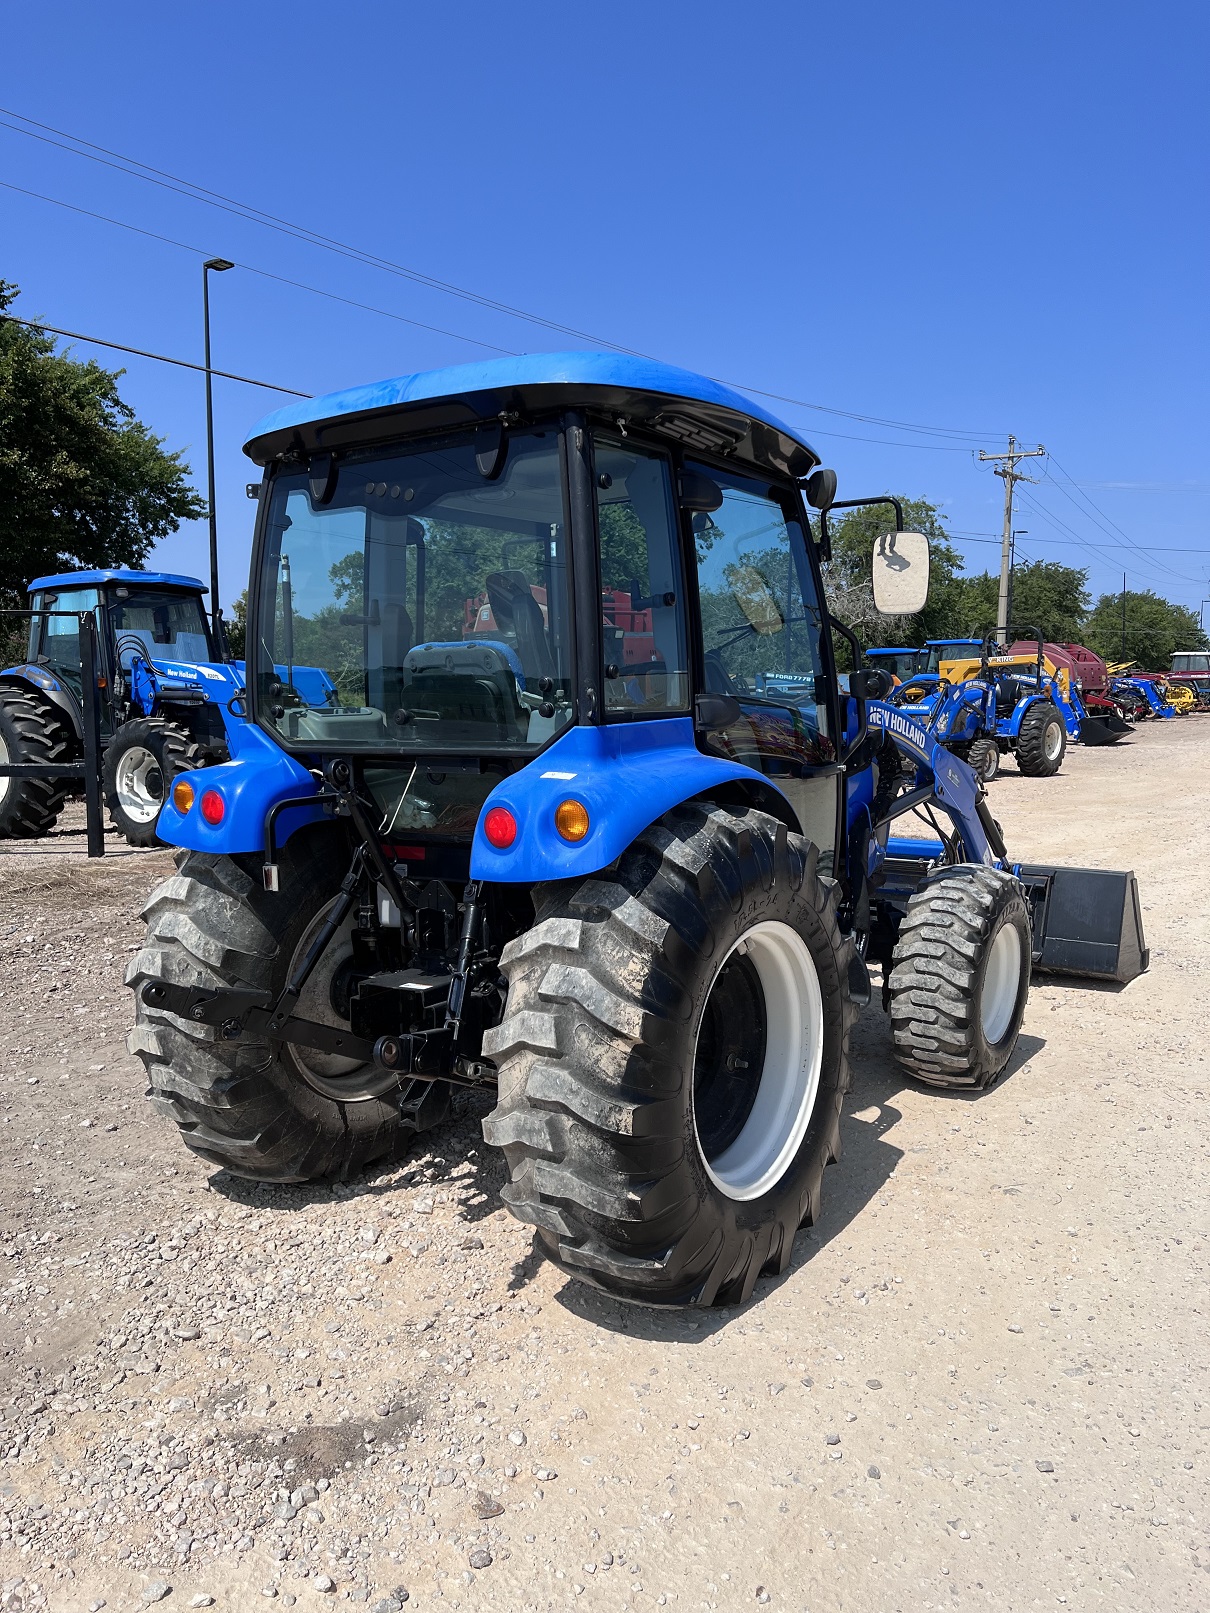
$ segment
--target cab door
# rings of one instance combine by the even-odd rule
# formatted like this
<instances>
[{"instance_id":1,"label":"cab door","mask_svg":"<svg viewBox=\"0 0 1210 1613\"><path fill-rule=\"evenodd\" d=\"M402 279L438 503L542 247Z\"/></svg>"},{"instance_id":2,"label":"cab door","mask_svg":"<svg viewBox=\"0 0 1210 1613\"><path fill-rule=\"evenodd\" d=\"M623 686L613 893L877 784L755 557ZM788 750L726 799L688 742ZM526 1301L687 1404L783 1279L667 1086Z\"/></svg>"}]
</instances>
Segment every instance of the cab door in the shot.
<instances>
[{"instance_id":1,"label":"cab door","mask_svg":"<svg viewBox=\"0 0 1210 1613\"><path fill-rule=\"evenodd\" d=\"M764 774L790 800L804 832L819 848L821 868L831 870L838 842L843 773L838 757L836 708L824 642L824 618L818 582L807 549L797 493L702 464L688 464L686 471L715 483L721 496L716 510L692 516L692 544L697 586L697 625L700 638L699 687L703 692L731 696L739 703L740 717L731 727L698 736L701 747L730 758Z\"/></svg>"}]
</instances>

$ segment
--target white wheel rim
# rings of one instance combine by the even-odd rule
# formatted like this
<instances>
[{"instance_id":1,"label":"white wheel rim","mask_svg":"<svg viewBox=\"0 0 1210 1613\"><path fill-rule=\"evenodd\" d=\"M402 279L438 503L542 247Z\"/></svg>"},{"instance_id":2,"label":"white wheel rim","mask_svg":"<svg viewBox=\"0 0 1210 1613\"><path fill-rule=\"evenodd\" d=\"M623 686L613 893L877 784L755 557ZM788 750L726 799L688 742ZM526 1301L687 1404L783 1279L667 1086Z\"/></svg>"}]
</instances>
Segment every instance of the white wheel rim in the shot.
<instances>
[{"instance_id":1,"label":"white wheel rim","mask_svg":"<svg viewBox=\"0 0 1210 1613\"><path fill-rule=\"evenodd\" d=\"M700 1157L710 1178L723 1194L736 1201L753 1201L769 1191L784 1174L800 1148L814 1109L820 1082L824 1035L822 995L813 959L802 937L788 925L768 920L750 928L721 961L714 981L733 954L741 949L755 969L763 992L766 1020L766 1048L757 1094L745 1124L733 1142L712 1161L707 1161L694 1122Z\"/></svg>"},{"instance_id":2,"label":"white wheel rim","mask_svg":"<svg viewBox=\"0 0 1210 1613\"><path fill-rule=\"evenodd\" d=\"M116 793L120 807L128 818L139 823L150 823L155 821L163 804L164 780L159 761L150 750L133 744L119 758L116 769Z\"/></svg>"},{"instance_id":3,"label":"white wheel rim","mask_svg":"<svg viewBox=\"0 0 1210 1613\"><path fill-rule=\"evenodd\" d=\"M0 807L6 799L13 781L10 777L0 776ZM8 765L10 760L8 749L4 738L0 734L0 765Z\"/></svg>"},{"instance_id":4,"label":"white wheel rim","mask_svg":"<svg viewBox=\"0 0 1210 1613\"><path fill-rule=\"evenodd\" d=\"M1055 760L1059 755L1062 747L1063 733L1062 725L1056 721L1052 721L1047 727L1044 738L1045 755L1048 760Z\"/></svg>"},{"instance_id":5,"label":"white wheel rim","mask_svg":"<svg viewBox=\"0 0 1210 1613\"><path fill-rule=\"evenodd\" d=\"M1015 925L1004 923L994 937L988 958L980 1002L980 1017L984 1037L991 1046L995 1046L1004 1038L1012 1019L1019 993L1022 971L1022 950L1020 937Z\"/></svg>"}]
</instances>

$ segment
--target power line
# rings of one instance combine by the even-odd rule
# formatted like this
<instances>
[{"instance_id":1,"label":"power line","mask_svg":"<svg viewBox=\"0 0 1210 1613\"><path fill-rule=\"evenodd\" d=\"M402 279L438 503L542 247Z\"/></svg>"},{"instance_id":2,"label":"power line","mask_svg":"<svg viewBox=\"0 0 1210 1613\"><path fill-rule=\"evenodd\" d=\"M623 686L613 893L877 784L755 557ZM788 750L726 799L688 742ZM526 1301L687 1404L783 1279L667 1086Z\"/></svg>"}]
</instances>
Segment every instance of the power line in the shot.
<instances>
[{"instance_id":1,"label":"power line","mask_svg":"<svg viewBox=\"0 0 1210 1613\"><path fill-rule=\"evenodd\" d=\"M0 106L0 113L32 127L24 128L0 120L2 127L226 212L316 246L474 304L585 341L596 343L633 356L651 358L648 354L429 275L269 213L228 196L8 109ZM844 410L718 377L710 378L748 393L804 409L916 434L961 438L971 441L1000 434L995 432L976 432L963 428L937 428Z\"/></svg>"},{"instance_id":2,"label":"power line","mask_svg":"<svg viewBox=\"0 0 1210 1613\"><path fill-rule=\"evenodd\" d=\"M40 321L29 320L4 312L0 316L0 325L7 322L139 356L176 366L303 398L309 398L313 395L267 382L212 368L187 361L99 338L50 326Z\"/></svg>"},{"instance_id":3,"label":"power line","mask_svg":"<svg viewBox=\"0 0 1210 1613\"><path fill-rule=\"evenodd\" d=\"M303 290L328 299L460 341L487 348L498 353L511 356L511 350L426 323L316 287L289 278L244 262L237 262L236 266L249 273ZM209 249L195 246L147 229L11 183L0 179L0 187L148 238L203 257L210 256Z\"/></svg>"},{"instance_id":4,"label":"power line","mask_svg":"<svg viewBox=\"0 0 1210 1613\"><path fill-rule=\"evenodd\" d=\"M1053 461L1070 483L1077 488L1081 497L1093 512L1094 518L1102 531L1112 530L1125 540L1127 546L1142 555L1147 556L1151 551L1139 544L1099 508L1095 503L1073 480L1063 466L1052 456ZM1081 507L1063 485L1046 471L1048 478L1077 510ZM1179 577L1181 575L1160 562L1160 570L1167 570L1171 575Z\"/></svg>"}]
</instances>

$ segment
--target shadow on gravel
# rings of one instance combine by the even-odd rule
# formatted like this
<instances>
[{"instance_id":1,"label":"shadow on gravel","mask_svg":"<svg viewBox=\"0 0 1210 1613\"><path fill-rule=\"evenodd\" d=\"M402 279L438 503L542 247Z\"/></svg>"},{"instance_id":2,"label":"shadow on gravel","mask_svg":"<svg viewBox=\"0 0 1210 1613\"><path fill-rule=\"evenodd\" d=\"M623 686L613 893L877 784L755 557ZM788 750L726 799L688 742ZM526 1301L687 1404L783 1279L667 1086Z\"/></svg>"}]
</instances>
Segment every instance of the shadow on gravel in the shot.
<instances>
[{"instance_id":1,"label":"shadow on gravel","mask_svg":"<svg viewBox=\"0 0 1210 1613\"><path fill-rule=\"evenodd\" d=\"M719 1310L663 1309L623 1304L579 1282L570 1280L555 1297L567 1312L594 1326L655 1342L700 1343L712 1339L725 1328L741 1324L848 1227L884 1187L905 1154L886 1137L903 1116L893 1100L914 1084L891 1058L889 1023L870 1014L862 1016L854 1047L854 1080L842 1120L840 1164L825 1172L822 1213L817 1224L798 1233L789 1269L780 1277L760 1279L748 1305ZM1022 1034L1007 1069L992 1090L996 1090L1047 1044L1042 1038ZM930 1098L975 1102L985 1094L921 1088Z\"/></svg>"},{"instance_id":2,"label":"shadow on gravel","mask_svg":"<svg viewBox=\"0 0 1210 1613\"><path fill-rule=\"evenodd\" d=\"M232 1203L257 1209L300 1211L334 1201L386 1199L405 1190L429 1188L446 1194L463 1215L467 1229L501 1210L500 1189L508 1177L503 1156L485 1145L480 1128L482 1116L492 1104L487 1096L476 1093L456 1096L454 1114L446 1121L411 1141L400 1159L376 1162L348 1181L333 1180L296 1184L275 1184L252 1181L219 1168L208 1180L208 1186Z\"/></svg>"}]
</instances>

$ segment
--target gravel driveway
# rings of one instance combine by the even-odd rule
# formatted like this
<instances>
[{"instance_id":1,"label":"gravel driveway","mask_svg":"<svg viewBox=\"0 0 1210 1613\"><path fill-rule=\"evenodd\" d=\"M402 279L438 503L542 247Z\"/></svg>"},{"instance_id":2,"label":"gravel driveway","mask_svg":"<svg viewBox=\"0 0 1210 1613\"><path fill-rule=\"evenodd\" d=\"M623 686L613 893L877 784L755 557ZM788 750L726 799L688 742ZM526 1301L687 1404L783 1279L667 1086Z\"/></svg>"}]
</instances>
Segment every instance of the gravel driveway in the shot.
<instances>
[{"instance_id":1,"label":"gravel driveway","mask_svg":"<svg viewBox=\"0 0 1210 1613\"><path fill-rule=\"evenodd\" d=\"M611 1303L535 1260L526 1230L498 1206L503 1166L478 1135L486 1103L471 1098L402 1165L333 1187L259 1188L202 1165L143 1099L143 1073L123 1042L133 1009L121 975L141 936L140 900L172 865L162 851L83 861L78 831L31 846L0 845L0 1609L250 1608L256 1605L489 1608L854 1610L1210 1607L1206 1351L1208 874L1199 835L1210 785L1210 721L1199 718L1147 726L1121 747L1071 751L1057 780L1024 780L1010 763L990 791L1012 851L1023 859L1137 869L1152 970L1123 991L1039 980L1011 1072L987 1095L950 1097L913 1086L891 1061L888 1023L875 1007L861 1016L841 1164L827 1174L824 1215L782 1279L761 1281L752 1304L733 1312L656 1314Z\"/></svg>"}]
</instances>

